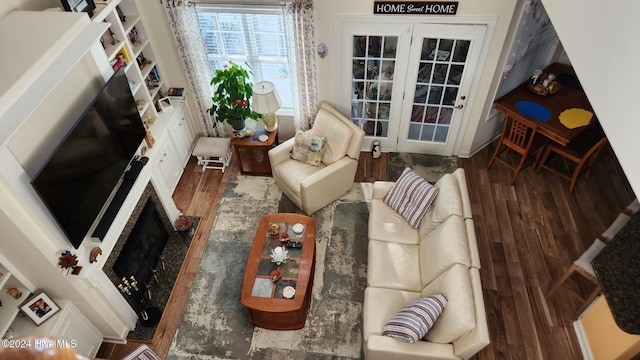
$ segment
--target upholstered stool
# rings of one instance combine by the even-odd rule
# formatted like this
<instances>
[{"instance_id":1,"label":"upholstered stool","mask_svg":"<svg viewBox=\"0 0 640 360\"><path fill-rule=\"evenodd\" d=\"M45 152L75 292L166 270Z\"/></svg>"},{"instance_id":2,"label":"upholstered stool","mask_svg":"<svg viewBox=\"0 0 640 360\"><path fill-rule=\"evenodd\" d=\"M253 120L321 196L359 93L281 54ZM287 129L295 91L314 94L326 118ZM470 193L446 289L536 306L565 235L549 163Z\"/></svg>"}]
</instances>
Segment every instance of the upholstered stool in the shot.
<instances>
[{"instance_id":1,"label":"upholstered stool","mask_svg":"<svg viewBox=\"0 0 640 360\"><path fill-rule=\"evenodd\" d=\"M198 164L203 166L203 171L207 169L220 169L223 173L229 164L231 159L232 153L230 149L231 138L201 137L198 140L193 150L192 155L197 157L198 161Z\"/></svg>"}]
</instances>

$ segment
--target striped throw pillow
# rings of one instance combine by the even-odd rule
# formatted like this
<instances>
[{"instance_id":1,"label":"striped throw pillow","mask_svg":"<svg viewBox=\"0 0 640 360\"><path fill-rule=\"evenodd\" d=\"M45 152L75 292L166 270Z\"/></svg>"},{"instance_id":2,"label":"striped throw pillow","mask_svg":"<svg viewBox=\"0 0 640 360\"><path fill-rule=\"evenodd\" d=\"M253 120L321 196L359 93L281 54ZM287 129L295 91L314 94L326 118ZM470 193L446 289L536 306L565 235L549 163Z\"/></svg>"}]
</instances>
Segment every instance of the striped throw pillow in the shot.
<instances>
[{"instance_id":1,"label":"striped throw pillow","mask_svg":"<svg viewBox=\"0 0 640 360\"><path fill-rule=\"evenodd\" d=\"M429 207L439 193L439 188L427 182L411 169L407 167L385 197L383 201L401 215L413 228L417 228Z\"/></svg>"},{"instance_id":2,"label":"striped throw pillow","mask_svg":"<svg viewBox=\"0 0 640 360\"><path fill-rule=\"evenodd\" d=\"M423 338L433 326L447 304L447 300L444 295L438 294L414 300L410 302L406 305L386 323L383 329L382 335L391 337L403 342L410 343L414 343Z\"/></svg>"}]
</instances>

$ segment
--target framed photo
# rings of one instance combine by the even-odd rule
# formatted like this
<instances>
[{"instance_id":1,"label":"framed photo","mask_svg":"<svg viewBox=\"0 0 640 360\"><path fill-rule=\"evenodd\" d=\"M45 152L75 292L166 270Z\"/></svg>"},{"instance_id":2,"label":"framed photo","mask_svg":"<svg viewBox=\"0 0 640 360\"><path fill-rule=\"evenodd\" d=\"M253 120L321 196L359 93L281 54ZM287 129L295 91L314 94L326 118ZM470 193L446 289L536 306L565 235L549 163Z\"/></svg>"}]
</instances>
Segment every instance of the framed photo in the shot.
<instances>
[{"instance_id":1,"label":"framed photo","mask_svg":"<svg viewBox=\"0 0 640 360\"><path fill-rule=\"evenodd\" d=\"M168 89L168 91L167 95L172 98L183 100L184 100L185 96L185 89L180 87L172 87Z\"/></svg>"},{"instance_id":2,"label":"framed photo","mask_svg":"<svg viewBox=\"0 0 640 360\"><path fill-rule=\"evenodd\" d=\"M91 18L93 15L93 11L97 8L93 0L61 0L61 2L65 10L65 11L76 12L87 12Z\"/></svg>"},{"instance_id":3,"label":"framed photo","mask_svg":"<svg viewBox=\"0 0 640 360\"><path fill-rule=\"evenodd\" d=\"M39 326L45 321L52 317L53 315L57 313L60 309L53 301L50 297L43 292L41 292L34 296L22 305L20 309L24 313Z\"/></svg>"},{"instance_id":4,"label":"framed photo","mask_svg":"<svg viewBox=\"0 0 640 360\"><path fill-rule=\"evenodd\" d=\"M169 97L165 97L158 100L158 106L160 110L160 111L165 112L173 109L172 105L171 100Z\"/></svg>"}]
</instances>

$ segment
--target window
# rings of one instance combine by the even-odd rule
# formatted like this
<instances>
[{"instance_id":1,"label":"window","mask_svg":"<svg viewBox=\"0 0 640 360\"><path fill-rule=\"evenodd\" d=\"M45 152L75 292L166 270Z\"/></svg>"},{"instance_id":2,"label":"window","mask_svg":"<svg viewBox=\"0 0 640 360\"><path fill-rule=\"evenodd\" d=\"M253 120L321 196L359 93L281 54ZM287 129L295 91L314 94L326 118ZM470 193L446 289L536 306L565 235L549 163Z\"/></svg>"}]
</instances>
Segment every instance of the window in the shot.
<instances>
[{"instance_id":1,"label":"window","mask_svg":"<svg viewBox=\"0 0 640 360\"><path fill-rule=\"evenodd\" d=\"M199 21L212 70L220 69L227 61L234 61L240 64L248 63L252 71L254 83L262 80L271 81L275 85L282 101L282 107L279 112L293 112L292 95L285 37L285 28L281 7L239 8L222 8L209 5L198 5L197 9Z\"/></svg>"}]
</instances>

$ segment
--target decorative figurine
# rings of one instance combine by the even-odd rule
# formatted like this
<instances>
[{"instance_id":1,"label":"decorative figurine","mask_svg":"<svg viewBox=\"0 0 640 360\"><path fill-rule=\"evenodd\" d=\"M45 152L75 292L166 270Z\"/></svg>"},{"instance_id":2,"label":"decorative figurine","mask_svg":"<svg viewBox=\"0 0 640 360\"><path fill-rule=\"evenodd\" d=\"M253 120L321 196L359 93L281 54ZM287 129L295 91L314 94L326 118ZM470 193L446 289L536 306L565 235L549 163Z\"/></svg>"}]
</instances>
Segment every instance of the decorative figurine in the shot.
<instances>
[{"instance_id":1,"label":"decorative figurine","mask_svg":"<svg viewBox=\"0 0 640 360\"><path fill-rule=\"evenodd\" d=\"M7 293L15 299L17 300L21 298L22 294L22 291L19 289L15 287L8 287L6 291Z\"/></svg>"},{"instance_id":2,"label":"decorative figurine","mask_svg":"<svg viewBox=\"0 0 640 360\"><path fill-rule=\"evenodd\" d=\"M76 255L72 254L68 250L64 252L60 256L59 260L59 264L63 269L67 269L71 268L76 265L77 265L78 261Z\"/></svg>"},{"instance_id":3,"label":"decorative figurine","mask_svg":"<svg viewBox=\"0 0 640 360\"><path fill-rule=\"evenodd\" d=\"M100 247L95 247L91 250L89 259L90 263L93 263L97 261L97 257L102 254L102 251Z\"/></svg>"},{"instance_id":4,"label":"decorative figurine","mask_svg":"<svg viewBox=\"0 0 640 360\"><path fill-rule=\"evenodd\" d=\"M280 224L276 223L273 223L268 226L268 230L269 234L274 236L279 234L280 230Z\"/></svg>"},{"instance_id":5,"label":"decorative figurine","mask_svg":"<svg viewBox=\"0 0 640 360\"><path fill-rule=\"evenodd\" d=\"M377 159L380 158L381 154L380 143L379 141L374 141L372 145L372 151L371 149L372 157L373 159Z\"/></svg>"}]
</instances>

